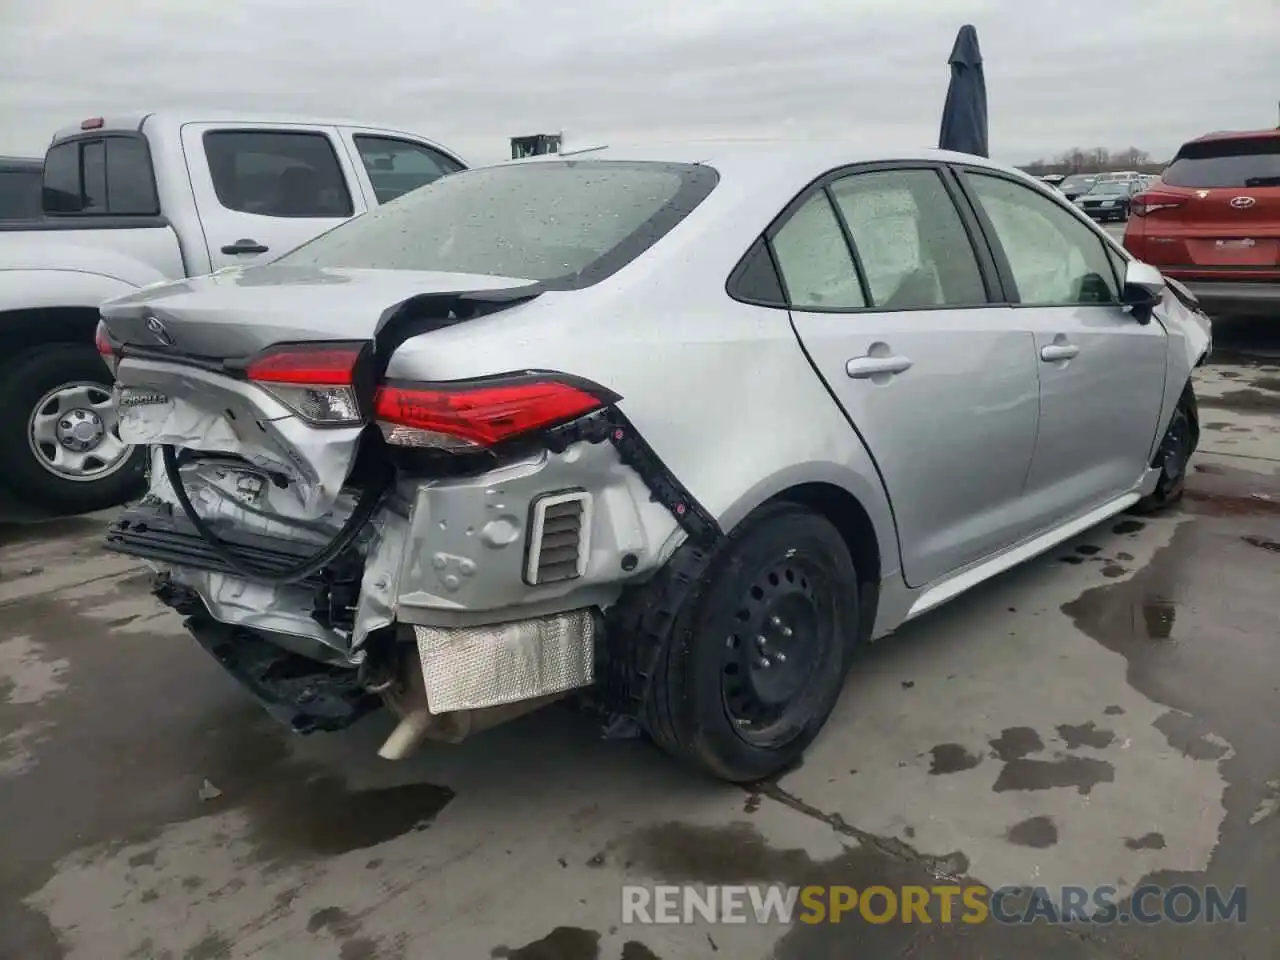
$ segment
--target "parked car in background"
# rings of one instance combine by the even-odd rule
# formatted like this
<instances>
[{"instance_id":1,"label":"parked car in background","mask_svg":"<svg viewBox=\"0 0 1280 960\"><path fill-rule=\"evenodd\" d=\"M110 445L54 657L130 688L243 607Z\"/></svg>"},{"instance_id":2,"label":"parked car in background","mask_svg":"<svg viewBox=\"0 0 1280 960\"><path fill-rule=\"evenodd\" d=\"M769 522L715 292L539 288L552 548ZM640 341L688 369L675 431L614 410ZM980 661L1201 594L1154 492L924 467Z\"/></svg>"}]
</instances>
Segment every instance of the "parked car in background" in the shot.
<instances>
[{"instance_id":1,"label":"parked car in background","mask_svg":"<svg viewBox=\"0 0 1280 960\"><path fill-rule=\"evenodd\" d=\"M1188 142L1182 147L1156 184L1132 199L1132 216L1124 234L1126 249L1186 285L1207 308L1225 315L1270 316L1280 315L1280 129L1215 133Z\"/></svg>"},{"instance_id":2,"label":"parked car in background","mask_svg":"<svg viewBox=\"0 0 1280 960\"><path fill-rule=\"evenodd\" d=\"M1066 177L1057 187L1068 200L1074 200L1081 195L1088 192L1098 180L1097 175L1089 174L1079 174Z\"/></svg>"},{"instance_id":3,"label":"parked car in background","mask_svg":"<svg viewBox=\"0 0 1280 960\"><path fill-rule=\"evenodd\" d=\"M1061 174L1048 174L1038 177L1041 181L1053 187L1058 188L1064 180L1065 176Z\"/></svg>"},{"instance_id":4,"label":"parked car in background","mask_svg":"<svg viewBox=\"0 0 1280 960\"><path fill-rule=\"evenodd\" d=\"M1075 203L1092 218L1104 222L1112 220L1123 221L1129 219L1131 198L1141 187L1137 180L1117 179L1115 180L1100 180L1088 191L1075 199Z\"/></svg>"},{"instance_id":5,"label":"parked car in background","mask_svg":"<svg viewBox=\"0 0 1280 960\"><path fill-rule=\"evenodd\" d=\"M0 157L0 221L7 220L33 219L41 217L41 182L43 161L37 158Z\"/></svg>"},{"instance_id":6,"label":"parked car in background","mask_svg":"<svg viewBox=\"0 0 1280 960\"><path fill-rule=\"evenodd\" d=\"M797 142L601 149L576 160L545 157L457 173L335 230L269 264L139 291L104 304L97 343L119 382L123 437L154 446L151 496L123 513L108 531L108 547L152 562L159 599L182 612L197 641L294 730L338 729L383 702L402 717L381 755L401 758L426 735L452 740L583 687L614 720L637 720L668 752L728 781L757 781L793 764L828 719L857 646L1131 506L1155 508L1178 499L1198 428L1190 375L1210 347L1209 324L1069 203L1028 176L970 155L853 151L847 145Z\"/></svg>"},{"instance_id":7,"label":"parked car in background","mask_svg":"<svg viewBox=\"0 0 1280 960\"><path fill-rule=\"evenodd\" d=\"M0 480L16 496L50 511L84 511L122 502L142 487L146 451L132 451L119 439L108 376L92 344L101 301L160 282L276 256L357 215L465 165L452 151L414 134L349 123L245 116L184 116L160 113L116 119L93 118L55 135L43 162L43 220L0 222Z\"/></svg>"}]
</instances>

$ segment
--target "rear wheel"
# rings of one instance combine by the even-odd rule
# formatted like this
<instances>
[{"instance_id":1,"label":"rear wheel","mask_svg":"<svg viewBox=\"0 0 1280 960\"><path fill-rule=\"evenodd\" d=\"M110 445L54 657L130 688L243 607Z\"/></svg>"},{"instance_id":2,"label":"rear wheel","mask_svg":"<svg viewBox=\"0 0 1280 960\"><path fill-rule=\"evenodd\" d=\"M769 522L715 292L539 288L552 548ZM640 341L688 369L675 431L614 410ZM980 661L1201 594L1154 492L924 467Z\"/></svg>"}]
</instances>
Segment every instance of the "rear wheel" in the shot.
<instances>
[{"instance_id":1,"label":"rear wheel","mask_svg":"<svg viewBox=\"0 0 1280 960\"><path fill-rule=\"evenodd\" d=\"M727 781L748 782L771 776L794 764L823 727L839 696L858 625L857 573L840 533L823 517L793 504L772 504L744 523L710 562L700 584L676 615L651 684L644 714L644 726L661 748Z\"/></svg>"},{"instance_id":2,"label":"rear wheel","mask_svg":"<svg viewBox=\"0 0 1280 960\"><path fill-rule=\"evenodd\" d=\"M1160 471L1156 489L1133 507L1135 513L1150 513L1171 506L1181 500L1185 491L1185 483L1190 459L1196 448L1199 434L1197 402L1192 386L1188 384L1174 412L1151 465Z\"/></svg>"},{"instance_id":3,"label":"rear wheel","mask_svg":"<svg viewBox=\"0 0 1280 960\"><path fill-rule=\"evenodd\" d=\"M84 512L119 504L141 492L145 471L145 448L131 448L120 440L111 390L112 380L102 360L90 345L59 343L40 346L17 356L0 371L0 455L4 462L3 481L13 493L45 509L61 512Z\"/></svg>"}]
</instances>

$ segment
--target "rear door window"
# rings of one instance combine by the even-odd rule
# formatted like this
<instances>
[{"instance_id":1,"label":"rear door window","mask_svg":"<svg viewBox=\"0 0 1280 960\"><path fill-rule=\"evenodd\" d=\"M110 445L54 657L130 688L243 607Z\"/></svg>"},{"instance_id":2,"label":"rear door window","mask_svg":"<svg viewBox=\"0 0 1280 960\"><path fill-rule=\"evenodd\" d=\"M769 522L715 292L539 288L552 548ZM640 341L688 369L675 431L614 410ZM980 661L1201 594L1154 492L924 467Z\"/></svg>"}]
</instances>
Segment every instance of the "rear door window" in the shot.
<instances>
[{"instance_id":1,"label":"rear door window","mask_svg":"<svg viewBox=\"0 0 1280 960\"><path fill-rule=\"evenodd\" d=\"M831 191L851 233L875 306L893 310L939 306L971 306L986 303L987 297L978 262L960 216L936 170L906 169L854 174L832 183Z\"/></svg>"},{"instance_id":2,"label":"rear door window","mask_svg":"<svg viewBox=\"0 0 1280 960\"><path fill-rule=\"evenodd\" d=\"M867 305L851 252L842 232L839 220L825 191L816 192L789 217L772 238L772 244L791 307L798 309L843 310L861 309Z\"/></svg>"},{"instance_id":3,"label":"rear door window","mask_svg":"<svg viewBox=\"0 0 1280 960\"><path fill-rule=\"evenodd\" d=\"M228 210L270 217L303 218L343 218L353 215L352 200L331 139L323 133L267 130L246 131L210 131L203 135L204 148L218 202Z\"/></svg>"},{"instance_id":4,"label":"rear door window","mask_svg":"<svg viewBox=\"0 0 1280 960\"><path fill-rule=\"evenodd\" d=\"M391 269L464 273L527 279L565 290L590 285L617 271L661 239L710 193L719 177L713 169L702 165L617 161L538 161L468 170L446 176L328 232L281 258L275 263L346 269Z\"/></svg>"},{"instance_id":5,"label":"rear door window","mask_svg":"<svg viewBox=\"0 0 1280 960\"><path fill-rule=\"evenodd\" d=\"M459 171L463 166L447 156L424 145L393 138L355 134L353 138L379 204L390 202L402 195L434 181L445 175Z\"/></svg>"},{"instance_id":6,"label":"rear door window","mask_svg":"<svg viewBox=\"0 0 1280 960\"><path fill-rule=\"evenodd\" d=\"M1280 135L1265 137L1213 140L1186 144L1161 176L1163 183L1173 186L1202 189L1280 187Z\"/></svg>"}]
</instances>

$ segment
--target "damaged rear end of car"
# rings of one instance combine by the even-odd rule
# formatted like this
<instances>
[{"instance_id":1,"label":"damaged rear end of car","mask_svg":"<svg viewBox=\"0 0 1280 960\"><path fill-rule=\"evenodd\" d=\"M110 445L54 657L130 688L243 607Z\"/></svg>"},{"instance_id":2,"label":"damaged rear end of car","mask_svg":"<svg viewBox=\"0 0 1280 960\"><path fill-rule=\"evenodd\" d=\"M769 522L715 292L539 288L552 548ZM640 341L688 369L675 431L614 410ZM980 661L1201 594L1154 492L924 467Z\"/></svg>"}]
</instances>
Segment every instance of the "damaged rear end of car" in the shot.
<instances>
[{"instance_id":1,"label":"damaged rear end of car","mask_svg":"<svg viewBox=\"0 0 1280 960\"><path fill-rule=\"evenodd\" d=\"M400 759L426 737L454 741L600 681L606 614L628 582L652 573L680 540L713 534L716 526L634 430L610 387L564 370L498 370L465 379L443 378L391 360L408 344L420 351L437 331L529 310L543 298L620 268L597 258L600 244L573 264L560 249L520 262L482 261L483 229L446 208L467 201L468 188L442 180L425 202L412 196L321 237L276 263L146 290L103 306L98 349L115 374L122 439L151 447L149 493L110 525L107 546L151 564L157 598L180 613L194 638L277 718L299 732L340 730L385 704L401 719L379 753ZM385 250L370 258L355 252L396 233L416 200L439 208L426 270ZM688 183L677 177L671 191L684 199L676 212L661 193L638 224L649 232L640 245L629 229L618 239L638 254L686 212ZM477 183L484 170L458 175ZM711 189L703 174L694 193Z\"/></svg>"}]
</instances>

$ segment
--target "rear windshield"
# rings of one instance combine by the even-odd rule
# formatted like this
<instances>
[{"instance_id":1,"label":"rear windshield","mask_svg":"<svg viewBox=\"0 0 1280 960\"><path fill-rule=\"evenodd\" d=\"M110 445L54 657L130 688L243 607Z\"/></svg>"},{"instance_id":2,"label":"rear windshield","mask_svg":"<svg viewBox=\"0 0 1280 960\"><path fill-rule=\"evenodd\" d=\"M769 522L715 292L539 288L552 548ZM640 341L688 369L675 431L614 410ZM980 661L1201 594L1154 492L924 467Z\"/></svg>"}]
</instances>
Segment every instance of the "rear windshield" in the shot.
<instances>
[{"instance_id":1,"label":"rear windshield","mask_svg":"<svg viewBox=\"0 0 1280 960\"><path fill-rule=\"evenodd\" d=\"M454 272L528 279L564 289L588 286L619 270L663 237L711 192L719 177L713 169L700 165L597 160L565 161L505 165L464 171L440 179L334 229L275 261L280 264L343 269L383 269Z\"/></svg>"},{"instance_id":2,"label":"rear windshield","mask_svg":"<svg viewBox=\"0 0 1280 960\"><path fill-rule=\"evenodd\" d=\"M146 141L139 135L108 135L78 138L53 145L47 152L44 163L42 206L45 213L56 214L131 216L155 216L160 213L149 150Z\"/></svg>"},{"instance_id":3,"label":"rear windshield","mask_svg":"<svg viewBox=\"0 0 1280 960\"><path fill-rule=\"evenodd\" d=\"M1168 185L1195 188L1248 188L1280 186L1280 136L1199 142L1185 145L1161 176L1162 181Z\"/></svg>"}]
</instances>

